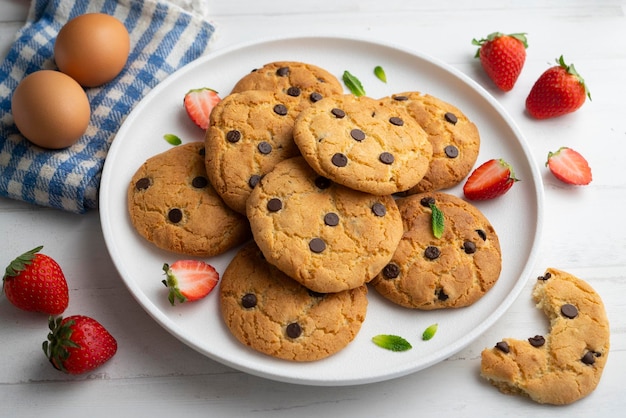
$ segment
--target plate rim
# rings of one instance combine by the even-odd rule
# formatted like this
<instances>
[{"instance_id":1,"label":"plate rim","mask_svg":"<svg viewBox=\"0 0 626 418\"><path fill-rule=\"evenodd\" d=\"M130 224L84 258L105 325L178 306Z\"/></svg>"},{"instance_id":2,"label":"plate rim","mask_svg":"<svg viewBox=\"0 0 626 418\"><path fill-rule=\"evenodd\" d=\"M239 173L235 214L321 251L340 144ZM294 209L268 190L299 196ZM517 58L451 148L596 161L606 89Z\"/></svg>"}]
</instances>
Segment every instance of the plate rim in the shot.
<instances>
[{"instance_id":1,"label":"plate rim","mask_svg":"<svg viewBox=\"0 0 626 418\"><path fill-rule=\"evenodd\" d=\"M125 134L129 126L145 106L155 97L183 74L216 59L248 48L284 42L300 42L347 41L391 49L399 53L408 54L435 66L449 73L467 85L489 103L504 120L513 133L525 155L535 185L534 196L537 202L536 211L536 225L533 231L532 245L525 264L517 281L491 314L481 321L475 329L458 339L445 350L445 358L438 356L422 363L420 367L388 374L360 379L331 379L325 380L311 379L267 371L260 371L212 354L166 325L170 320L161 312L162 318L150 309L147 303L151 303L135 282L129 283L125 275L125 269L113 249L113 238L107 211L99 210L100 223L107 251L122 281L133 297L146 313L162 327L181 342L215 361L241 371L257 376L281 382L317 386L342 386L373 383L393 379L428 368L459 352L470 344L497 322L519 296L530 277L538 256L542 235L544 219L544 189L540 174L532 156L528 142L516 122L505 108L483 87L463 72L439 59L428 54L395 43L382 41L360 36L299 34L292 36L263 37L257 40L238 43L209 52L175 71L147 93L133 108L125 118L115 137ZM107 185L112 170L109 156L115 156L121 146L117 146L114 138L103 166L100 186ZM99 187L99 203L106 202L110 187Z\"/></svg>"}]
</instances>

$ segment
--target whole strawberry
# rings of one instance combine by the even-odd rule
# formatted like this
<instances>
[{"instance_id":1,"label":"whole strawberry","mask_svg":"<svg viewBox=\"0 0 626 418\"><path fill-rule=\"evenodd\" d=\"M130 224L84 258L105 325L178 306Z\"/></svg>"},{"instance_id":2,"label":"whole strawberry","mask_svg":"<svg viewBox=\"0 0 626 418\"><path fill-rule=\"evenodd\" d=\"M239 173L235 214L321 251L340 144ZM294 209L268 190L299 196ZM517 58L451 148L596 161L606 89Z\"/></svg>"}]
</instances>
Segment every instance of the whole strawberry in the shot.
<instances>
[{"instance_id":1,"label":"whole strawberry","mask_svg":"<svg viewBox=\"0 0 626 418\"><path fill-rule=\"evenodd\" d=\"M49 319L49 333L47 339L43 344L43 349L46 356L55 368L69 374L81 374L93 370L109 360L117 352L117 343L114 337L98 322L94 319L83 315L75 315L64 318L60 317Z\"/></svg>"},{"instance_id":2,"label":"whole strawberry","mask_svg":"<svg viewBox=\"0 0 626 418\"><path fill-rule=\"evenodd\" d=\"M526 49L528 45L525 33L505 34L498 32L493 32L485 38L479 40L473 39L471 44L479 46L474 58L479 58L482 66L485 71L499 89L506 92L511 90L514 86L521 72L525 62L526 56Z\"/></svg>"},{"instance_id":3,"label":"whole strawberry","mask_svg":"<svg viewBox=\"0 0 626 418\"><path fill-rule=\"evenodd\" d=\"M64 275L58 263L49 256L39 253L43 246L39 246L21 255L11 262L6 269L3 279L3 291L10 302L17 307L26 311L40 312L50 315L58 315L64 312L68 305L69 299L68 286Z\"/></svg>"},{"instance_id":4,"label":"whole strawberry","mask_svg":"<svg viewBox=\"0 0 626 418\"><path fill-rule=\"evenodd\" d=\"M533 86L526 100L526 108L532 117L539 119L545 119L559 116L574 112L582 106L588 96L591 101L591 95L583 79L577 72L573 64L567 66L562 55L557 61L558 65L551 67L542 74Z\"/></svg>"}]
</instances>

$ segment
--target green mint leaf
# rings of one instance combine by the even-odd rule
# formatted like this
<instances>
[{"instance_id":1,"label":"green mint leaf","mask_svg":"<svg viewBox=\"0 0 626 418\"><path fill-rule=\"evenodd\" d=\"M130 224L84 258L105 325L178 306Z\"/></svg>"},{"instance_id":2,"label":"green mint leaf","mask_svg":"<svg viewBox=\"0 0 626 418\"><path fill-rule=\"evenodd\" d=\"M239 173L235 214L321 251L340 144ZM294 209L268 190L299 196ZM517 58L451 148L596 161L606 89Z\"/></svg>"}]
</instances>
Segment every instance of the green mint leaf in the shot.
<instances>
[{"instance_id":1,"label":"green mint leaf","mask_svg":"<svg viewBox=\"0 0 626 418\"><path fill-rule=\"evenodd\" d=\"M412 348L411 344L403 338L399 336L386 334L381 334L372 338L372 341L378 346L382 348L390 350L396 352L406 351Z\"/></svg>"},{"instance_id":2,"label":"green mint leaf","mask_svg":"<svg viewBox=\"0 0 626 418\"><path fill-rule=\"evenodd\" d=\"M173 134L166 134L162 137L170 144L176 146L181 144L182 143L181 139L177 136Z\"/></svg>"},{"instance_id":3,"label":"green mint leaf","mask_svg":"<svg viewBox=\"0 0 626 418\"><path fill-rule=\"evenodd\" d=\"M433 338L433 337L437 331L438 327L438 323L435 323L426 328L422 335L422 340L427 341Z\"/></svg>"},{"instance_id":4,"label":"green mint leaf","mask_svg":"<svg viewBox=\"0 0 626 418\"><path fill-rule=\"evenodd\" d=\"M376 66L374 69L374 73L377 78L385 83L387 82L386 74L384 70L381 66Z\"/></svg>"},{"instance_id":5,"label":"green mint leaf","mask_svg":"<svg viewBox=\"0 0 626 418\"><path fill-rule=\"evenodd\" d=\"M433 233L436 238L440 238L443 234L444 230L444 217L443 213L440 209L436 207L436 205L431 203L430 206L432 212L431 219L432 229Z\"/></svg>"},{"instance_id":6,"label":"green mint leaf","mask_svg":"<svg viewBox=\"0 0 626 418\"><path fill-rule=\"evenodd\" d=\"M343 76L343 80L345 84L351 92L353 94L357 97L363 96L366 94L364 89L359 79L357 78L348 71L344 71Z\"/></svg>"}]
</instances>

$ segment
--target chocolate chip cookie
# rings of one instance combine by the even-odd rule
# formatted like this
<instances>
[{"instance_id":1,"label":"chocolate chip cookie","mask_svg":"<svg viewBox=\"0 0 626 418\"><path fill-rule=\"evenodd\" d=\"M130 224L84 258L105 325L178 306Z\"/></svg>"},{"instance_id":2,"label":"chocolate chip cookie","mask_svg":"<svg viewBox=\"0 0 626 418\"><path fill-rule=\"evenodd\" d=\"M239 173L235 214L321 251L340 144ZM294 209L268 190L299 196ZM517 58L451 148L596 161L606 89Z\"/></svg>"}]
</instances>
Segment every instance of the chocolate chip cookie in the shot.
<instances>
[{"instance_id":1,"label":"chocolate chip cookie","mask_svg":"<svg viewBox=\"0 0 626 418\"><path fill-rule=\"evenodd\" d=\"M249 90L268 90L280 92L299 99L306 105L320 100L325 97L342 94L343 86L336 77L326 70L318 66L303 62L289 61L279 61L266 64L260 68L254 70L239 80L231 91L233 93Z\"/></svg>"},{"instance_id":2,"label":"chocolate chip cookie","mask_svg":"<svg viewBox=\"0 0 626 418\"><path fill-rule=\"evenodd\" d=\"M322 99L302 111L296 121L293 132L295 141L303 156L316 172L342 185L361 191L374 194L383 195L405 191L411 188L421 180L427 171L432 155L432 147L425 132L403 108L364 96L359 97L349 94Z\"/></svg>"},{"instance_id":3,"label":"chocolate chip cookie","mask_svg":"<svg viewBox=\"0 0 626 418\"><path fill-rule=\"evenodd\" d=\"M363 285L357 288L336 293L325 294L313 292L301 285L267 262L254 242L240 249L226 269L221 279L219 289L221 313L224 321L231 332L240 342L253 349L268 355L287 360L301 362L318 360L333 355L348 345L357 335L366 316L367 306L367 286Z\"/></svg>"},{"instance_id":4,"label":"chocolate chip cookie","mask_svg":"<svg viewBox=\"0 0 626 418\"><path fill-rule=\"evenodd\" d=\"M260 182L252 192L247 203L247 213L255 241L269 262L309 289L321 293L337 292L358 287L371 280L389 261L402 235L402 221L393 197L372 195L344 187L318 174L308 166L302 157L296 157L279 163Z\"/></svg>"},{"instance_id":5,"label":"chocolate chip cookie","mask_svg":"<svg viewBox=\"0 0 626 418\"><path fill-rule=\"evenodd\" d=\"M453 195L441 192L434 192L413 195L397 199L397 204L403 220L404 234L392 258L371 283L375 290L394 303L409 308L427 310L465 307L479 300L498 280L501 270L501 251L498 237L493 227L484 215L473 205Z\"/></svg>"},{"instance_id":6,"label":"chocolate chip cookie","mask_svg":"<svg viewBox=\"0 0 626 418\"><path fill-rule=\"evenodd\" d=\"M428 170L421 181L409 190L407 194L412 194L449 188L457 184L468 175L475 163L480 149L480 134L475 124L458 108L436 97L418 92L406 92L393 95L383 101L405 108L425 131L432 146L433 154Z\"/></svg>"},{"instance_id":7,"label":"chocolate chip cookie","mask_svg":"<svg viewBox=\"0 0 626 418\"><path fill-rule=\"evenodd\" d=\"M181 254L196 256L212 256L220 254L250 238L251 234L248 221L245 217L229 208L215 191L208 180L204 163L205 148L203 142L192 142L175 147L150 158L141 165L131 179L127 192L128 210L132 224L139 234L159 248Z\"/></svg>"},{"instance_id":8,"label":"chocolate chip cookie","mask_svg":"<svg viewBox=\"0 0 626 418\"><path fill-rule=\"evenodd\" d=\"M252 90L229 95L219 102L212 111L210 118L210 125L205 135L206 157L206 169L210 182L229 207L241 214L245 214L246 201L250 193L262 176L269 171L279 161L299 155L299 151L293 140L293 127L295 119L299 113L299 99L277 92Z\"/></svg>"},{"instance_id":9,"label":"chocolate chip cookie","mask_svg":"<svg viewBox=\"0 0 626 418\"><path fill-rule=\"evenodd\" d=\"M503 393L525 395L540 403L560 405L569 404L589 395L598 385L609 353L610 343L610 330L608 320L602 299L588 283L564 271L548 268L544 275L538 278L533 290L533 297L537 307L543 311L550 321L550 329L546 335L536 335L525 340L505 339L497 343L494 347L483 350L481 357L481 375L488 380Z\"/></svg>"}]
</instances>

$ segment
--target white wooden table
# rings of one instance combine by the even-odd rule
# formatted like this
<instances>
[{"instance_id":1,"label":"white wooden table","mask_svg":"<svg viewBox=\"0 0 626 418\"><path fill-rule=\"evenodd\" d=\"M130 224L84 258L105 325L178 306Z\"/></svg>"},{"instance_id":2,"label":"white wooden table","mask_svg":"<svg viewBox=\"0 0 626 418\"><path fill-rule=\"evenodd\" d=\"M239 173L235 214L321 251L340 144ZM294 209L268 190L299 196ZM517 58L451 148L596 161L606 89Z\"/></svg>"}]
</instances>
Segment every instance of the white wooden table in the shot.
<instances>
[{"instance_id":1,"label":"white wooden table","mask_svg":"<svg viewBox=\"0 0 626 418\"><path fill-rule=\"evenodd\" d=\"M0 265L5 266L19 251L40 245L63 266L65 274L72 277L70 311L95 316L118 338L119 352L106 366L87 376L71 377L53 370L44 357L40 346L48 330L40 315L17 311L3 298L0 302L0 417L73 416L239 416L275 417L308 416L517 416L618 417L626 411L626 391L622 380L626 366L626 226L623 220L626 203L626 178L621 160L626 153L626 2L617 0L579 0L507 2L487 0L436 2L329 0L278 2L243 0L207 0L211 18L219 29L211 49L215 50L260 38L306 34L348 35L389 42L436 57L478 81L501 103L518 124L529 143L536 164L544 171L545 219L541 249L533 271L539 276L547 266L561 268L587 280L604 299L611 324L612 338L608 363L598 389L588 397L568 407L541 406L523 398L502 395L479 377L480 351L505 337L522 338L547 328L547 322L530 301L532 279L507 312L488 330L465 349L436 365L405 377L373 384L343 387L313 387L276 382L240 372L209 359L178 341L149 317L130 294L113 265L104 242L97 211L76 215L0 198ZM525 115L523 102L537 76L562 53L574 63L588 83L594 99L573 115L544 122L532 120ZM498 93L473 58L475 49L470 40L495 31L529 33L530 46L525 69L514 90L506 94ZM592 164L594 179L590 186L582 188L567 187L553 179L542 167L548 152L566 144L582 152ZM25 0L0 1L0 57L4 57L17 30L23 25L29 2Z\"/></svg>"}]
</instances>

